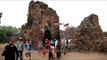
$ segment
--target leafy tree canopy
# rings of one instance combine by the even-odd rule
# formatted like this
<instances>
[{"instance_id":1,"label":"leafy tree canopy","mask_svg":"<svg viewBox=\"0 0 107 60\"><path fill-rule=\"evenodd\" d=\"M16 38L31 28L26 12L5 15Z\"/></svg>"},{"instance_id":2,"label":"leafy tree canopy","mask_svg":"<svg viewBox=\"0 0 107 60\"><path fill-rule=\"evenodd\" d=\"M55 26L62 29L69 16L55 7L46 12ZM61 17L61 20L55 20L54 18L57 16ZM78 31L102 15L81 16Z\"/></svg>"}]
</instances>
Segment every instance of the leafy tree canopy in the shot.
<instances>
[{"instance_id":1,"label":"leafy tree canopy","mask_svg":"<svg viewBox=\"0 0 107 60\"><path fill-rule=\"evenodd\" d=\"M0 26L0 43L3 43L8 42L9 38L11 38L11 36L17 36L20 31L20 28L18 28L10 26Z\"/></svg>"}]
</instances>

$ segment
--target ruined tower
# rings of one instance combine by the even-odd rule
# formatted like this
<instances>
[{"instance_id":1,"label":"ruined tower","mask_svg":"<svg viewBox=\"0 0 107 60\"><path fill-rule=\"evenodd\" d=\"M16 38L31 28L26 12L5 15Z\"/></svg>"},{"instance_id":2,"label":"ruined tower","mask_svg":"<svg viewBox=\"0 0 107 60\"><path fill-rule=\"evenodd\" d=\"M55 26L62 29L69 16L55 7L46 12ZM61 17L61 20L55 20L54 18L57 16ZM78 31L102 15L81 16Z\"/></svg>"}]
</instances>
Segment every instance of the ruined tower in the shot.
<instances>
[{"instance_id":1,"label":"ruined tower","mask_svg":"<svg viewBox=\"0 0 107 60\"><path fill-rule=\"evenodd\" d=\"M58 25L54 25L54 23L59 23L59 18L56 12L56 11L49 7L48 6L48 5L42 2L38 1L34 2L35 1L31 1L29 4L29 8L28 13L27 23L24 23L26 24L22 26L21 31L21 32L26 39L32 39L32 40L37 42L39 40L44 37L44 34L46 30L50 31L51 37L52 38L59 39L59 26Z\"/></svg>"}]
</instances>

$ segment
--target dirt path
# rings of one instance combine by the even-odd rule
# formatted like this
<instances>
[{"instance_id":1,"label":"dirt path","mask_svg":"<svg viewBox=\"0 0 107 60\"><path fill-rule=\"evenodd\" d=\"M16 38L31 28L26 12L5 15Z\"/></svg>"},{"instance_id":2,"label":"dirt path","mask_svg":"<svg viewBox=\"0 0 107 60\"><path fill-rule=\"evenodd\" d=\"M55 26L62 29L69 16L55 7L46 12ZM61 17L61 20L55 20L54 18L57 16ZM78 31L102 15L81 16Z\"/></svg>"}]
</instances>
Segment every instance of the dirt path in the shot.
<instances>
[{"instance_id":1,"label":"dirt path","mask_svg":"<svg viewBox=\"0 0 107 60\"><path fill-rule=\"evenodd\" d=\"M74 52L69 52L71 53L67 53L67 55L63 55L61 59L62 60L107 60L107 54L99 53L88 53ZM48 57L47 56L43 58L41 54L40 56L37 52L38 51L32 51L32 60L48 60ZM3 50L4 45L1 45L0 43L0 60L3 60L3 56L2 58L1 54Z\"/></svg>"},{"instance_id":2,"label":"dirt path","mask_svg":"<svg viewBox=\"0 0 107 60\"><path fill-rule=\"evenodd\" d=\"M67 53L67 55L63 55L61 59L62 60L107 60L107 54L103 54L99 53L101 54L97 53L86 53L74 52L70 52L72 53ZM47 58L49 57L42 58L42 56L37 54L37 52L33 52L32 54L33 56L32 55L33 60L49 60Z\"/></svg>"}]
</instances>

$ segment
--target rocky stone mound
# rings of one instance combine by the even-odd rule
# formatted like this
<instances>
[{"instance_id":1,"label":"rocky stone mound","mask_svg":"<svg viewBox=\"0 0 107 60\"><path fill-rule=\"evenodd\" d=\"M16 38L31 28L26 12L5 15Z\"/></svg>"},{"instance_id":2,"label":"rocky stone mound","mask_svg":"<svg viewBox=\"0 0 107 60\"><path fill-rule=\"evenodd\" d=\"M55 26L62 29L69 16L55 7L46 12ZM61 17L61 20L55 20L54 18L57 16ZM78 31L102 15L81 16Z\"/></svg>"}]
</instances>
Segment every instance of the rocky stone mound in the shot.
<instances>
[{"instance_id":1,"label":"rocky stone mound","mask_svg":"<svg viewBox=\"0 0 107 60\"><path fill-rule=\"evenodd\" d=\"M99 20L97 15L93 14L89 15L89 16L84 18L80 25L78 27L72 41L72 47L75 49L73 50L80 51L99 51L101 47L103 39L103 33L98 21Z\"/></svg>"}]
</instances>

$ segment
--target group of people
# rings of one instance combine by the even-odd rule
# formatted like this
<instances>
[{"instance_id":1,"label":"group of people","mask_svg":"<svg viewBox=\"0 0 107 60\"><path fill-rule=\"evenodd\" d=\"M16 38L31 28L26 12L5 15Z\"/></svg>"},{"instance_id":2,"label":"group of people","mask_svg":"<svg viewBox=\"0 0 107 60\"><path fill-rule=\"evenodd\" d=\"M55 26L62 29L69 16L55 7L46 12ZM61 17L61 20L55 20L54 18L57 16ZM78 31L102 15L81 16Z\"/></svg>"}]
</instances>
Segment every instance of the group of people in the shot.
<instances>
[{"instance_id":1,"label":"group of people","mask_svg":"<svg viewBox=\"0 0 107 60\"><path fill-rule=\"evenodd\" d=\"M64 55L65 54L70 51L71 45L71 40L73 39L61 39L61 48L63 53L64 51Z\"/></svg>"},{"instance_id":2,"label":"group of people","mask_svg":"<svg viewBox=\"0 0 107 60\"><path fill-rule=\"evenodd\" d=\"M29 38L24 44L23 39L22 37L18 37L16 40L16 41L15 45L13 40L10 40L8 45L6 45L4 50L2 54L2 56L5 56L5 60L20 60L18 59L23 60L31 60L31 56L32 44L31 40ZM68 42L66 39L66 43L65 45L63 40L51 39L52 40L46 39L45 39L45 43L41 40L38 41L38 53L43 55L41 56L44 57L47 55L48 55L48 60L52 60L50 59L54 60L56 58L60 60L63 52L66 54L66 53L65 49L67 48L65 48L64 47L64 51L63 50L62 48L64 44L65 47L67 46ZM25 48L25 53L23 57L23 52Z\"/></svg>"},{"instance_id":3,"label":"group of people","mask_svg":"<svg viewBox=\"0 0 107 60\"><path fill-rule=\"evenodd\" d=\"M27 60L31 60L31 50L32 46L30 40L27 40L25 44L23 41L23 38L21 37L19 37L15 40L17 40L16 43L16 44L14 44L15 42L12 40L10 40L8 45L6 45L4 50L2 54L2 56L6 57L5 58L4 60L20 60L18 59L23 60L23 59ZM24 47L26 51L24 59L23 57L23 53Z\"/></svg>"},{"instance_id":4,"label":"group of people","mask_svg":"<svg viewBox=\"0 0 107 60\"><path fill-rule=\"evenodd\" d=\"M42 56L45 57L47 55L48 55L48 59L51 60L51 59L54 60L56 58L60 59L61 55L61 48L58 40L54 39L48 40L50 39L46 39L45 42L45 46L44 44L41 40L39 41L38 42L38 53L41 54L42 52Z\"/></svg>"}]
</instances>

